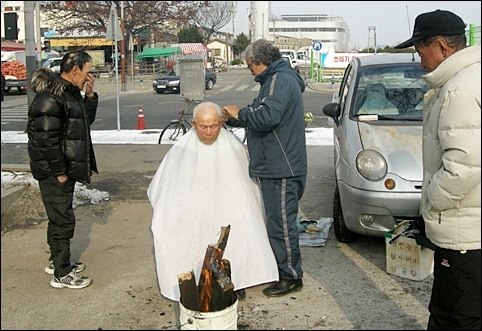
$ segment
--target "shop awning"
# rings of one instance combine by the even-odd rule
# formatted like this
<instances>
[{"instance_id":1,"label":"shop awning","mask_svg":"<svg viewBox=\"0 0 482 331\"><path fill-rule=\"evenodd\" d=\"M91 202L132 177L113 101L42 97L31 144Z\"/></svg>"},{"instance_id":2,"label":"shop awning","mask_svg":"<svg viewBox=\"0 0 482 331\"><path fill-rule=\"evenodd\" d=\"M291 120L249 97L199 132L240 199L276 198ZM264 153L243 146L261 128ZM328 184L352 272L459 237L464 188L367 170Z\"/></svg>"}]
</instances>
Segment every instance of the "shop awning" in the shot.
<instances>
[{"instance_id":1,"label":"shop awning","mask_svg":"<svg viewBox=\"0 0 482 331\"><path fill-rule=\"evenodd\" d=\"M139 59L146 58L153 57L151 58L162 57L166 57L176 53L181 54L182 52L180 47L169 47L165 48L144 48L142 52L138 57Z\"/></svg>"},{"instance_id":2,"label":"shop awning","mask_svg":"<svg viewBox=\"0 0 482 331\"><path fill-rule=\"evenodd\" d=\"M2 41L1 44L1 50L4 51L25 51L25 44L11 41Z\"/></svg>"}]
</instances>

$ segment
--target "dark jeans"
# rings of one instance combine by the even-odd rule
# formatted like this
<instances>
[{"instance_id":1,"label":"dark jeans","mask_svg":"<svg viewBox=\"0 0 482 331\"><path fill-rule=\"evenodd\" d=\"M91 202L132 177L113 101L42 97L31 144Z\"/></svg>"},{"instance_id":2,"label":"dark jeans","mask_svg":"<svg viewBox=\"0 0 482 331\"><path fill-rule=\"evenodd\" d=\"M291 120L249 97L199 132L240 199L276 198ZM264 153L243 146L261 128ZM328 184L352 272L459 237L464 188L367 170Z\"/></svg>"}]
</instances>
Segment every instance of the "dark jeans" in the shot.
<instances>
[{"instance_id":1,"label":"dark jeans","mask_svg":"<svg viewBox=\"0 0 482 331\"><path fill-rule=\"evenodd\" d=\"M299 234L296 222L298 211L298 204L304 192L306 181L306 176L299 176L299 177L275 179L265 178L259 178L267 221L267 231L270 243L277 261L279 274L279 278L287 280L301 279L303 275L301 264L301 254L299 246Z\"/></svg>"},{"instance_id":2,"label":"dark jeans","mask_svg":"<svg viewBox=\"0 0 482 331\"><path fill-rule=\"evenodd\" d=\"M475 250L467 251L464 255L459 251L437 248L434 254L434 279L429 307L430 316L427 330L481 330L481 250Z\"/></svg>"},{"instance_id":3,"label":"dark jeans","mask_svg":"<svg viewBox=\"0 0 482 331\"><path fill-rule=\"evenodd\" d=\"M73 210L73 194L75 186L75 181L69 178L64 183L60 183L56 177L51 177L39 181L39 186L42 198L49 220L47 231L47 242L50 247L51 254L49 259L53 260L55 268L54 276L58 278L62 277L69 273L72 269L70 258L71 254L70 249L70 241L73 237L74 233L75 223L76 222Z\"/></svg>"}]
</instances>

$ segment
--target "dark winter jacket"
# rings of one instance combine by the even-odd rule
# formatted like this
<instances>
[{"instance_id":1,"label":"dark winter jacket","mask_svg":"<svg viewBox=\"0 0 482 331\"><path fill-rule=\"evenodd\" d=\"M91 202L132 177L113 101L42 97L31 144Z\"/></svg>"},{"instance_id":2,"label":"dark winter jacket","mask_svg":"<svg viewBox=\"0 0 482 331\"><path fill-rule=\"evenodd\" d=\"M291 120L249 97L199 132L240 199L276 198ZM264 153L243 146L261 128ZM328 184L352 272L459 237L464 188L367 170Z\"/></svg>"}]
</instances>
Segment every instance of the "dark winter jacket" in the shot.
<instances>
[{"instance_id":1,"label":"dark winter jacket","mask_svg":"<svg viewBox=\"0 0 482 331\"><path fill-rule=\"evenodd\" d=\"M259 75L254 78L261 85L258 97L254 99L252 104L239 110L237 122L231 118L227 124L248 126L248 136L247 143L250 160L249 168L251 176L265 178L286 178L307 175L307 159L304 120L304 107L302 95L305 89L305 84L302 79L289 65L286 61L279 59L270 65Z\"/></svg>"},{"instance_id":2,"label":"dark winter jacket","mask_svg":"<svg viewBox=\"0 0 482 331\"><path fill-rule=\"evenodd\" d=\"M98 97L96 93L92 99L82 97L79 89L71 83L61 78L59 74L53 72L49 69L42 68L34 72L31 82L30 87L36 94L29 108L27 129L28 139L28 150L30 161L30 166L33 177L39 181L50 176L56 176L64 174L74 180L85 184L90 182L92 171L97 172L97 168L90 133L90 126L95 120L98 102Z\"/></svg>"}]
</instances>

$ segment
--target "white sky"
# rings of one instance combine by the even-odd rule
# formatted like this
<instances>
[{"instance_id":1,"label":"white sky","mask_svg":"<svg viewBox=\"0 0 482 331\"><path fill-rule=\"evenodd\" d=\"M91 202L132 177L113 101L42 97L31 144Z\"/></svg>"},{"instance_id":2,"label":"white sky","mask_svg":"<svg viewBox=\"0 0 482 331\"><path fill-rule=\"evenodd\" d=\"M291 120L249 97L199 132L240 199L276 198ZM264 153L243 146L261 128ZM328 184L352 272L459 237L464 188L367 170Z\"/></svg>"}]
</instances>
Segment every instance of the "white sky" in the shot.
<instances>
[{"instance_id":1,"label":"white sky","mask_svg":"<svg viewBox=\"0 0 482 331\"><path fill-rule=\"evenodd\" d=\"M350 28L351 38L351 47L365 48L368 44L368 26L376 26L376 45L388 45L393 46L410 38L412 33L415 19L419 14L439 9L452 11L463 19L468 28L469 24L481 25L481 1L475 1L355 1L271 1L271 14L278 16L285 14L325 14L337 16L341 16ZM248 36L248 18L250 1L237 1L237 12L235 18L235 36L242 32ZM232 22L223 27L222 31L232 31ZM407 6L408 8L408 20L407 17Z\"/></svg>"}]
</instances>

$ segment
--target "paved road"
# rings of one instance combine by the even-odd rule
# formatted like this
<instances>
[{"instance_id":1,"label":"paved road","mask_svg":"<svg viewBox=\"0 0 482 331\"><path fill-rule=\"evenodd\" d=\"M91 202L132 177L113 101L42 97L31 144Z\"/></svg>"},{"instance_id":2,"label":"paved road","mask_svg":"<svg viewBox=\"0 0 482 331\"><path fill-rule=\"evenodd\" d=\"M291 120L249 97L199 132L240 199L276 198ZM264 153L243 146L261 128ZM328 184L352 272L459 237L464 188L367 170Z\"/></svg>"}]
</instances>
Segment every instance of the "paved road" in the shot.
<instances>
[{"instance_id":1,"label":"paved road","mask_svg":"<svg viewBox=\"0 0 482 331\"><path fill-rule=\"evenodd\" d=\"M98 93L101 99L101 105L104 105L110 109L116 109L116 105L114 101L118 95L125 102L125 96L132 96L128 101L142 102L141 93L154 93L151 85L151 81L145 81L142 86L137 82L133 84L129 82L126 85L126 91L122 91L121 83L118 85L119 93L116 93L116 85L115 80L111 81L107 79L97 79L95 83L95 89ZM259 84L255 82L248 74L244 75L250 79L240 81L238 78L243 68L226 72L218 73L218 82L211 91L206 91L207 94L217 97L223 96L227 97L224 102L236 102L236 99L231 96L235 95L245 94L250 92L254 97L259 89ZM12 92L11 94L7 95L2 103L1 118L1 131L18 131L23 129L23 124L20 129L16 123L23 123L27 120L27 95L18 95ZM330 83L325 83L315 84L309 83L305 93L310 95L305 106L307 109L314 104L309 103L317 93L331 93L334 91L331 87ZM137 114L137 107L133 107L134 111L131 115L134 117L133 121L128 121L127 116L123 116L122 120L135 126ZM164 100L167 96L159 96L155 95L155 100ZM251 97L243 98L244 103L251 101ZM321 101L317 100L313 107L319 107ZM93 130L99 123L99 115L98 122L94 125ZM159 121L151 122L152 123L158 123ZM115 124L112 129L117 127Z\"/></svg>"}]
</instances>

